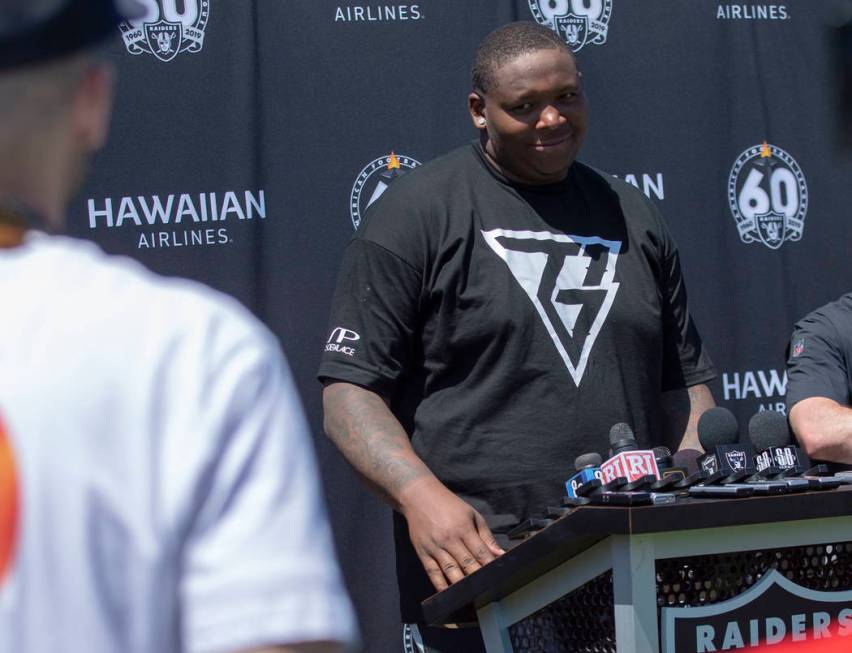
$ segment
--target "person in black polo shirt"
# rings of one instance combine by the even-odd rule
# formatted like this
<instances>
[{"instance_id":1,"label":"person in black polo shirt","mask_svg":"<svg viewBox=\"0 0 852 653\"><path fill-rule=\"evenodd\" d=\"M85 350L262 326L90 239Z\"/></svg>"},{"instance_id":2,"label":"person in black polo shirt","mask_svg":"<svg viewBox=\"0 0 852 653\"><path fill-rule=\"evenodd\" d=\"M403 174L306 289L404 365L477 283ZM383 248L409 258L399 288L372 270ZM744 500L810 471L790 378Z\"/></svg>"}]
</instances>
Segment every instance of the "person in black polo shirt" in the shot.
<instances>
[{"instance_id":1,"label":"person in black polo shirt","mask_svg":"<svg viewBox=\"0 0 852 653\"><path fill-rule=\"evenodd\" d=\"M577 454L607 451L609 427L618 422L630 423L643 449L659 443L700 449L694 428L699 414L714 402L705 384L715 373L689 314L677 250L657 210L639 190L575 161L587 127L587 105L580 73L570 49L555 32L532 23L513 23L496 30L480 44L475 58L468 112L480 138L397 179L369 210L345 254L333 303L329 338L318 375L324 383L325 430L353 466L393 508L402 617L405 622L420 622L420 601L501 555L510 528L559 501ZM412 643L420 630L428 651L477 651L483 646L477 635L423 628L409 625Z\"/></svg>"},{"instance_id":2,"label":"person in black polo shirt","mask_svg":"<svg viewBox=\"0 0 852 653\"><path fill-rule=\"evenodd\" d=\"M808 456L820 460L852 465L852 349L852 292L808 314L795 325L788 353L788 381L786 399L787 411L792 429Z\"/></svg>"}]
</instances>

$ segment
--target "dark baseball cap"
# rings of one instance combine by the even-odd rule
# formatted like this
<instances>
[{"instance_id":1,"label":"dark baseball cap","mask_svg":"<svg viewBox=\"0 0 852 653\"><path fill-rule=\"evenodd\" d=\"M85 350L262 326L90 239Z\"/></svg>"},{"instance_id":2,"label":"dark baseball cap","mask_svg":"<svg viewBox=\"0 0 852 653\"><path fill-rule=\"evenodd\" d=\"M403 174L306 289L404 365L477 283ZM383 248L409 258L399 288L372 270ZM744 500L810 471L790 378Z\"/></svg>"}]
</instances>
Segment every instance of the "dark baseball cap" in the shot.
<instances>
[{"instance_id":1,"label":"dark baseball cap","mask_svg":"<svg viewBox=\"0 0 852 653\"><path fill-rule=\"evenodd\" d=\"M0 0L0 71L44 62L65 56L98 44L114 32L121 21L143 17L145 9L135 0Z\"/></svg>"}]
</instances>

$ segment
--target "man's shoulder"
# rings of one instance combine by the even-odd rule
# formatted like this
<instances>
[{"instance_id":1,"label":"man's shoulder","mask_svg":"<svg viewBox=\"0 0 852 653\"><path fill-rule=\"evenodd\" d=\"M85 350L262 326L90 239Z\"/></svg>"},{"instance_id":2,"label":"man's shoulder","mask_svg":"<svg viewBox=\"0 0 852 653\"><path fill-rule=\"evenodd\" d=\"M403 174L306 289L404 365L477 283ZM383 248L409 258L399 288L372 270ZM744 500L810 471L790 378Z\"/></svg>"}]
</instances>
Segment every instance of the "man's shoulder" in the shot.
<instances>
[{"instance_id":1,"label":"man's shoulder","mask_svg":"<svg viewBox=\"0 0 852 653\"><path fill-rule=\"evenodd\" d=\"M453 210L470 194L470 188L482 183L482 167L472 146L467 144L438 157L394 180L368 210L354 238L377 244L416 266L421 266L415 261L422 253L423 247L434 239L435 234L444 231L440 225L448 221L452 223L464 216L464 211Z\"/></svg>"},{"instance_id":2,"label":"man's shoulder","mask_svg":"<svg viewBox=\"0 0 852 653\"><path fill-rule=\"evenodd\" d=\"M625 210L657 213L656 208L649 198L637 187L607 172L593 166L576 161L573 165L573 170L578 183L585 192L594 196L595 193L611 196L618 199Z\"/></svg>"},{"instance_id":3,"label":"man's shoulder","mask_svg":"<svg viewBox=\"0 0 852 653\"><path fill-rule=\"evenodd\" d=\"M218 328L233 335L258 336L266 337L265 330L246 308L233 298L197 282L182 278L162 276L150 270L141 263L128 257L108 254L94 243L60 236L49 236L39 243L45 267L74 280L76 300L81 311L115 327L122 325L133 328L139 338L155 334L159 336L185 334Z\"/></svg>"},{"instance_id":4,"label":"man's shoulder","mask_svg":"<svg viewBox=\"0 0 852 653\"><path fill-rule=\"evenodd\" d=\"M573 170L579 183L594 190L608 191L619 196L640 198L647 200L645 196L638 188L599 168L576 160L572 167Z\"/></svg>"},{"instance_id":5,"label":"man's shoulder","mask_svg":"<svg viewBox=\"0 0 852 653\"><path fill-rule=\"evenodd\" d=\"M578 161L573 164L573 169L578 185L584 194L593 202L600 202L607 199L617 203L619 209L634 232L650 234L654 238L670 238L667 224L660 211L652 201L637 187L600 169Z\"/></svg>"},{"instance_id":6,"label":"man's shoulder","mask_svg":"<svg viewBox=\"0 0 852 653\"><path fill-rule=\"evenodd\" d=\"M823 335L836 335L852 331L852 292L842 295L837 299L817 308L809 313L796 323L796 330L810 329L824 331Z\"/></svg>"},{"instance_id":7,"label":"man's shoulder","mask_svg":"<svg viewBox=\"0 0 852 653\"><path fill-rule=\"evenodd\" d=\"M468 183L470 173L479 167L473 147L467 144L430 160L395 180L367 212L367 220L373 215L388 211L395 211L402 208L409 212L422 208L426 208L437 202L441 202L455 186Z\"/></svg>"},{"instance_id":8,"label":"man's shoulder","mask_svg":"<svg viewBox=\"0 0 852 653\"><path fill-rule=\"evenodd\" d=\"M451 184L467 174L469 170L479 167L474 149L471 144L465 144L436 157L416 168L400 180L391 190L398 192L425 186L432 187L437 184Z\"/></svg>"}]
</instances>

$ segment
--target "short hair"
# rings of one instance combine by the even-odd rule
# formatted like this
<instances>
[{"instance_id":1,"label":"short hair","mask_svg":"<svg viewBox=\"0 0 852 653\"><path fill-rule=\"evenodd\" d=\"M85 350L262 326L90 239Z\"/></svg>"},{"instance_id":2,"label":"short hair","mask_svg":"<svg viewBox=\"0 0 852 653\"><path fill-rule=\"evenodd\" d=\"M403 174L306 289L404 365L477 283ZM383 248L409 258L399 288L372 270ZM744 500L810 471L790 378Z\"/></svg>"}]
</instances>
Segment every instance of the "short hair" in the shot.
<instances>
[{"instance_id":1,"label":"short hair","mask_svg":"<svg viewBox=\"0 0 852 653\"><path fill-rule=\"evenodd\" d=\"M100 62L100 55L91 49L44 63L30 65L17 69L0 71L0 141L6 144L9 139L28 139L31 133L36 132L61 115L70 107L81 79L88 69Z\"/></svg>"},{"instance_id":2,"label":"short hair","mask_svg":"<svg viewBox=\"0 0 852 653\"><path fill-rule=\"evenodd\" d=\"M521 21L503 25L486 36L477 47L471 72L473 91L487 92L493 87L495 72L503 65L522 55L546 49L559 49L574 57L573 53L563 39L554 30L533 22Z\"/></svg>"}]
</instances>

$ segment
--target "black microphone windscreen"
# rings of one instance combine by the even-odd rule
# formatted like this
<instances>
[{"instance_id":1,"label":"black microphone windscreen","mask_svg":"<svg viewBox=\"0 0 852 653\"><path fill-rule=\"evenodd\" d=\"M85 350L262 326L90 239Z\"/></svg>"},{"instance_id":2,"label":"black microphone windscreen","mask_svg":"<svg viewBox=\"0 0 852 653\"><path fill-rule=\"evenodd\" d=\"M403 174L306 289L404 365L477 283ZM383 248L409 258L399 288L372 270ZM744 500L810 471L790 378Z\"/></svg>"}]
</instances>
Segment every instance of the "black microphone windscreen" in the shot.
<instances>
[{"instance_id":1,"label":"black microphone windscreen","mask_svg":"<svg viewBox=\"0 0 852 653\"><path fill-rule=\"evenodd\" d=\"M671 450L664 446L653 447L653 453L659 469L671 467L672 463Z\"/></svg>"},{"instance_id":2,"label":"black microphone windscreen","mask_svg":"<svg viewBox=\"0 0 852 653\"><path fill-rule=\"evenodd\" d=\"M698 469L698 465L697 461L703 454L697 450L689 449L683 449L676 452L672 455L673 467L682 467L686 469L689 474L697 473Z\"/></svg>"},{"instance_id":3,"label":"black microphone windscreen","mask_svg":"<svg viewBox=\"0 0 852 653\"><path fill-rule=\"evenodd\" d=\"M635 440L634 434L630 426L625 423L617 423L612 426L609 432L609 441L611 445L619 441L626 440Z\"/></svg>"},{"instance_id":4,"label":"black microphone windscreen","mask_svg":"<svg viewBox=\"0 0 852 653\"><path fill-rule=\"evenodd\" d=\"M791 435L786 417L777 411L765 410L754 414L749 421L748 428L749 438L757 451L763 451L770 447L781 447L788 446L791 442Z\"/></svg>"},{"instance_id":5,"label":"black microphone windscreen","mask_svg":"<svg viewBox=\"0 0 852 653\"><path fill-rule=\"evenodd\" d=\"M705 411L699 419L697 428L699 441L704 449L709 452L715 447L727 444L735 444L738 440L738 425L735 417L731 411L723 407L714 407Z\"/></svg>"},{"instance_id":6,"label":"black microphone windscreen","mask_svg":"<svg viewBox=\"0 0 852 653\"><path fill-rule=\"evenodd\" d=\"M602 458L599 453L589 453L578 456L575 460L575 469L578 470L588 467L599 467L602 462Z\"/></svg>"}]
</instances>

